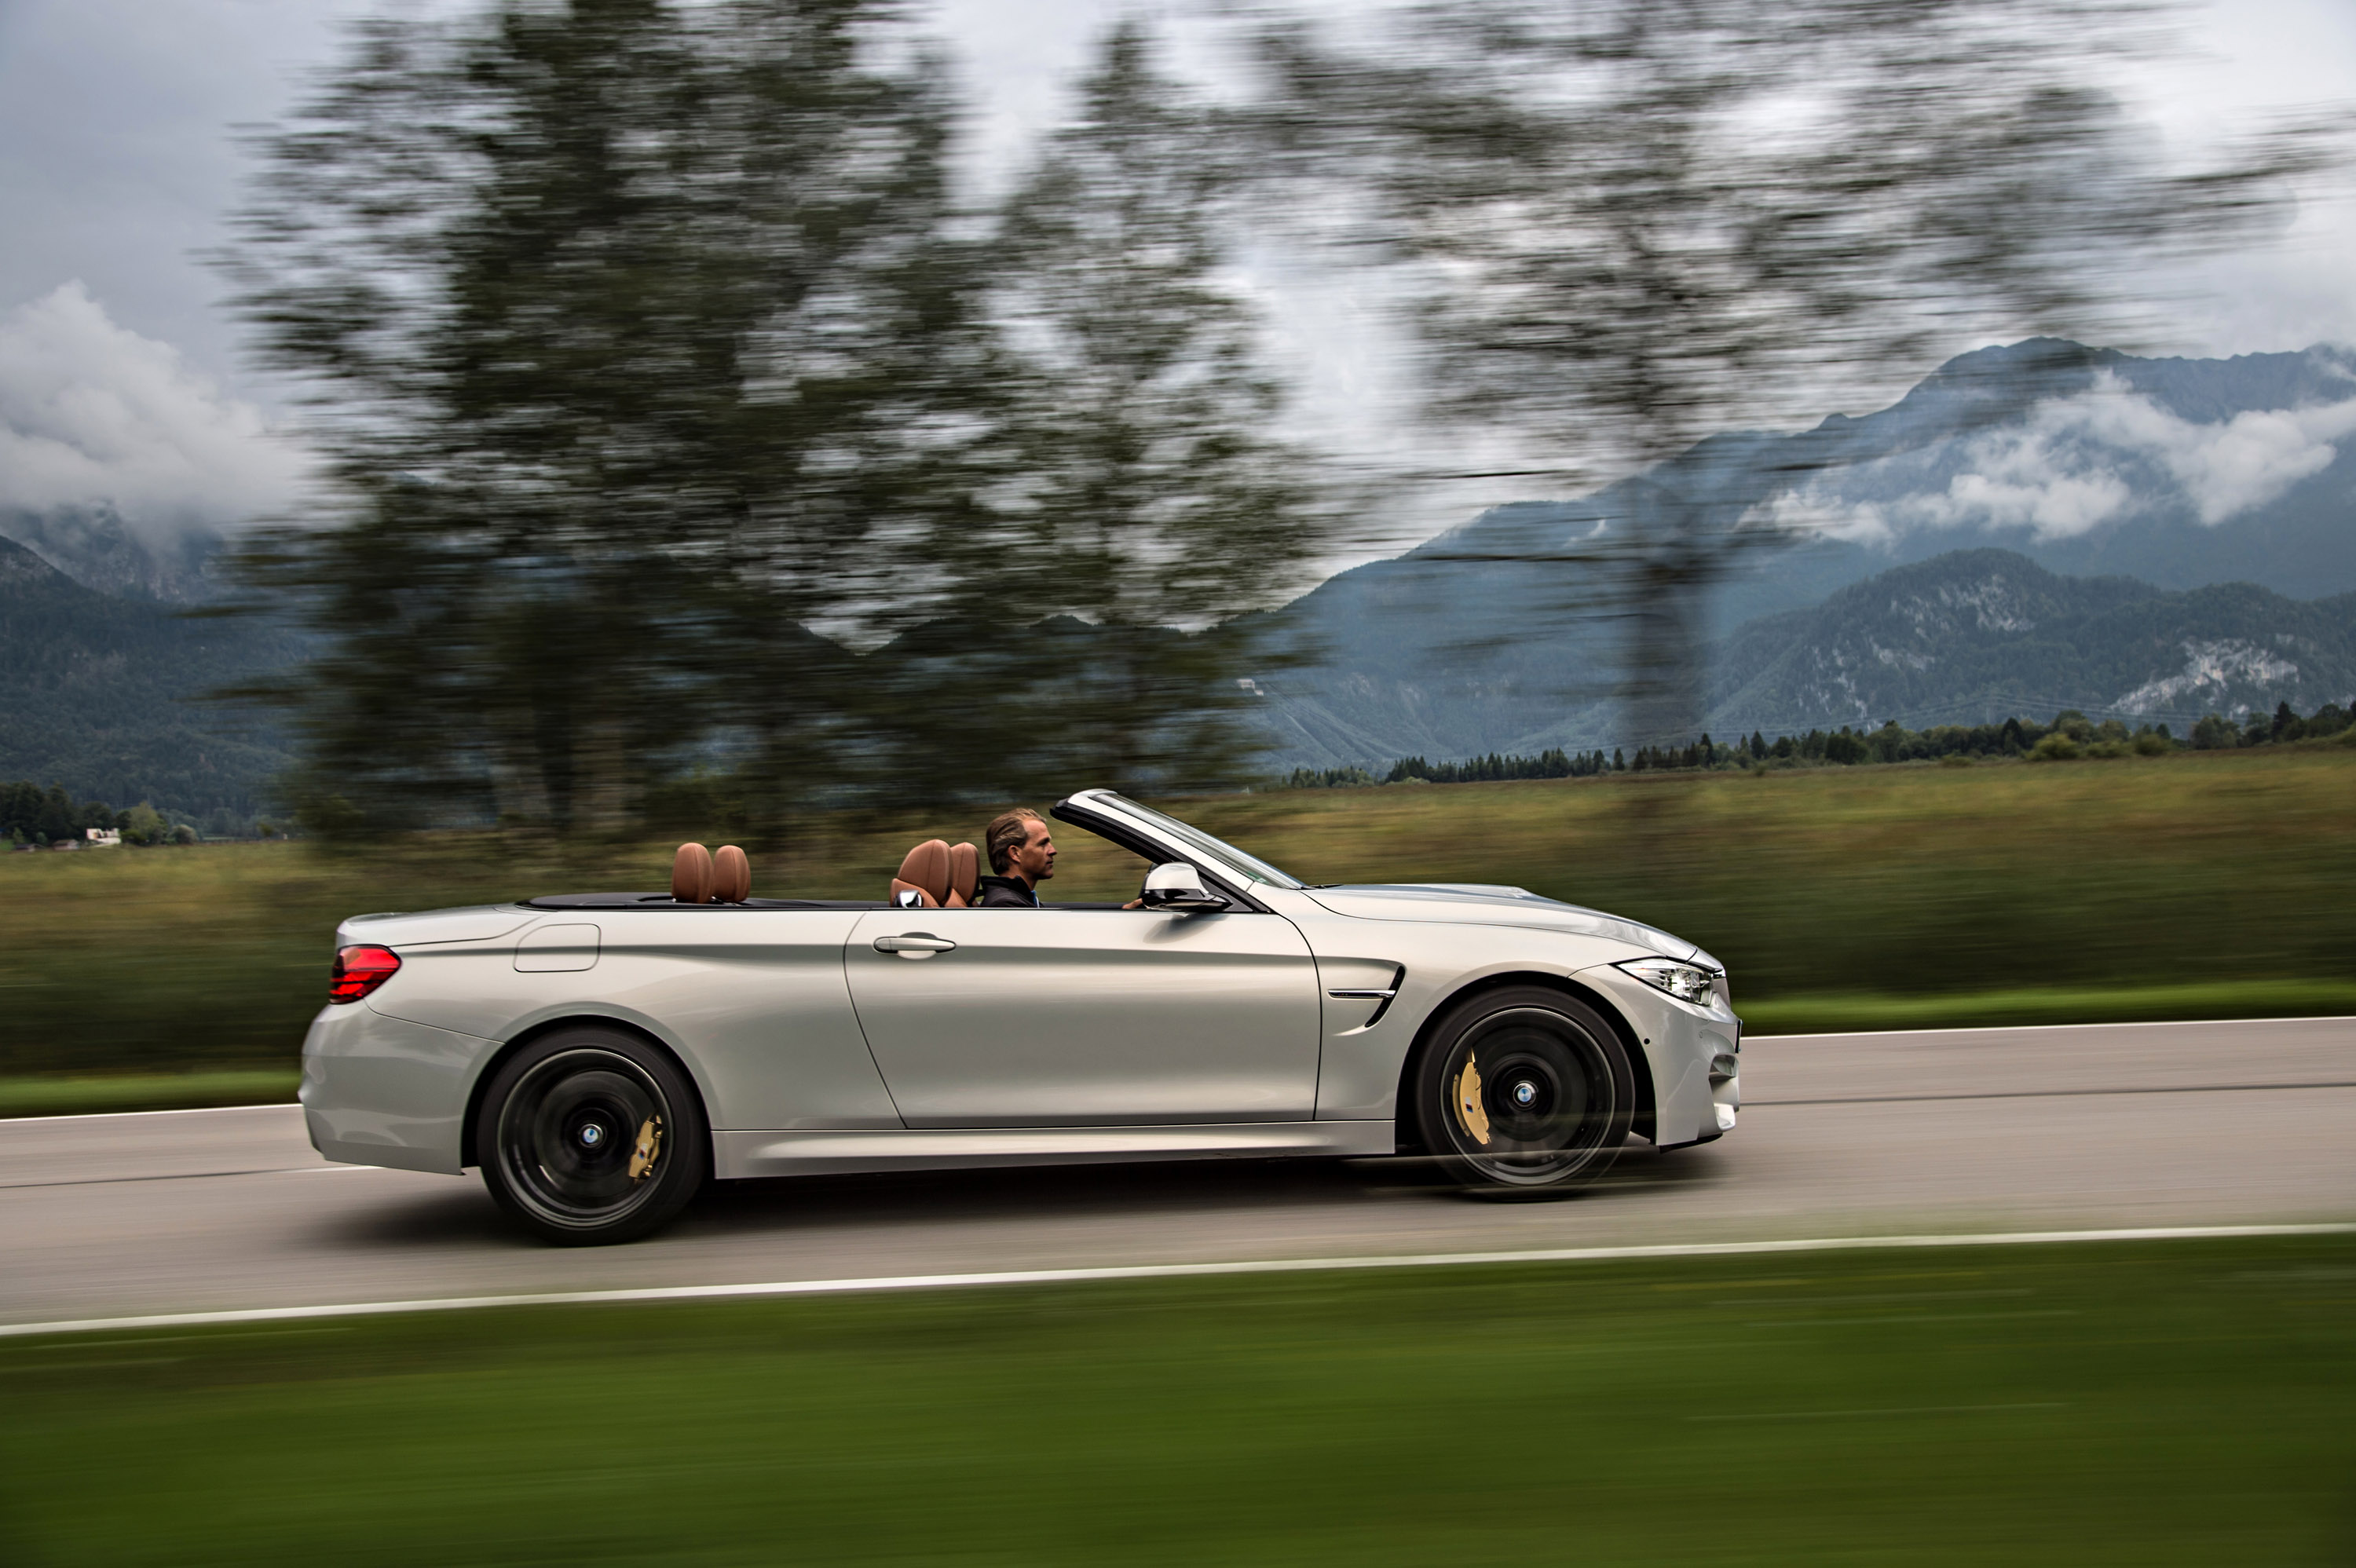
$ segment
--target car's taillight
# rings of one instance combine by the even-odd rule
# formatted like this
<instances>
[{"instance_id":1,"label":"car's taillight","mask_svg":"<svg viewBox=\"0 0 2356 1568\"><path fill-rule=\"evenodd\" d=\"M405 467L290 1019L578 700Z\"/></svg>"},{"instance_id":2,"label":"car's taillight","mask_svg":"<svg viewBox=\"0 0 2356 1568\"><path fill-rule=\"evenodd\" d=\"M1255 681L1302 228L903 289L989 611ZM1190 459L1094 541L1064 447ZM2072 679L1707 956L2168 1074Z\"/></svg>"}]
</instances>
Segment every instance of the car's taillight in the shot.
<instances>
[{"instance_id":1,"label":"car's taillight","mask_svg":"<svg viewBox=\"0 0 2356 1568\"><path fill-rule=\"evenodd\" d=\"M331 972L330 1003L348 1003L360 1000L379 987L401 967L401 958L390 949L376 945L350 945L338 950Z\"/></svg>"}]
</instances>

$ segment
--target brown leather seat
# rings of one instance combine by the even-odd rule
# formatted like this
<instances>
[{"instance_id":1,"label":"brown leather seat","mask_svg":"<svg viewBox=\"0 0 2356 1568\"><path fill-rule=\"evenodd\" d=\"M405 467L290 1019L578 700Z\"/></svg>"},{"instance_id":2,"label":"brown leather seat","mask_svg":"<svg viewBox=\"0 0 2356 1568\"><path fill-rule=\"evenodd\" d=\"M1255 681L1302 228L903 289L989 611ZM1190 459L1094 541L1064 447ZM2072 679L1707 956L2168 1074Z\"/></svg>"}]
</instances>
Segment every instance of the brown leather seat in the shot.
<instances>
[{"instance_id":1,"label":"brown leather seat","mask_svg":"<svg viewBox=\"0 0 2356 1568\"><path fill-rule=\"evenodd\" d=\"M952 847L940 840L932 838L909 850L890 886L890 899L896 905L929 908L960 908L971 905L978 887L980 857L977 848L968 842Z\"/></svg>"},{"instance_id":2,"label":"brown leather seat","mask_svg":"<svg viewBox=\"0 0 2356 1568\"><path fill-rule=\"evenodd\" d=\"M890 885L890 900L894 905L930 908L947 907L950 891L950 850L945 840L928 839L908 851Z\"/></svg>"},{"instance_id":3,"label":"brown leather seat","mask_svg":"<svg viewBox=\"0 0 2356 1568\"><path fill-rule=\"evenodd\" d=\"M712 853L701 843L681 844L674 857L671 894L676 902L699 904L716 902L741 903L750 897L751 877L749 859L742 848L729 844Z\"/></svg>"},{"instance_id":4,"label":"brown leather seat","mask_svg":"<svg viewBox=\"0 0 2356 1568\"><path fill-rule=\"evenodd\" d=\"M750 896L751 870L747 855L741 848L729 844L714 852L711 897L714 902L742 903Z\"/></svg>"},{"instance_id":5,"label":"brown leather seat","mask_svg":"<svg viewBox=\"0 0 2356 1568\"><path fill-rule=\"evenodd\" d=\"M675 854L671 885L672 896L677 902L701 904L710 901L713 885L714 859L703 844L691 842L681 845Z\"/></svg>"}]
</instances>

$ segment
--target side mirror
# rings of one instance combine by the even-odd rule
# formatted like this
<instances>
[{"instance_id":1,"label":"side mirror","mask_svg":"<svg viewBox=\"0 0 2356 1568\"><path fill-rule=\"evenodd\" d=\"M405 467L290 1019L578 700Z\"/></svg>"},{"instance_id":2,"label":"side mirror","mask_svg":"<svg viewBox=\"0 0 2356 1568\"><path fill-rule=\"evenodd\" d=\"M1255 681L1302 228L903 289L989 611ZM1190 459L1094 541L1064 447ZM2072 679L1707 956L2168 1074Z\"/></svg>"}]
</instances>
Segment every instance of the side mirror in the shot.
<instances>
[{"instance_id":1,"label":"side mirror","mask_svg":"<svg viewBox=\"0 0 2356 1568\"><path fill-rule=\"evenodd\" d=\"M1145 880L1141 901L1145 908L1186 912L1212 912L1230 908L1229 901L1207 890L1196 867L1183 862L1172 862L1153 867Z\"/></svg>"}]
</instances>

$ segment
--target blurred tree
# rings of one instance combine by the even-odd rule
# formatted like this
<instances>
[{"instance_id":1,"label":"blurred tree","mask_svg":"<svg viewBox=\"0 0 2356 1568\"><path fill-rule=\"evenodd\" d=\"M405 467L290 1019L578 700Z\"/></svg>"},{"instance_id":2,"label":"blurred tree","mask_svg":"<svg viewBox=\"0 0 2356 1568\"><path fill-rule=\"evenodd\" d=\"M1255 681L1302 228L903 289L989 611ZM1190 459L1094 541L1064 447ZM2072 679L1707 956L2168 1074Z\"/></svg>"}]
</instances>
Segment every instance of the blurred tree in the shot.
<instances>
[{"instance_id":1,"label":"blurred tree","mask_svg":"<svg viewBox=\"0 0 2356 1568\"><path fill-rule=\"evenodd\" d=\"M2320 131L2285 133L2197 173L2172 169L2103 84L2105 62L2153 41L2154 7L2126 0L1457 0L1408 10L1397 27L1282 25L1263 36L1270 84L1257 118L1293 211L1339 215L1350 259L1398 271L1437 412L1510 432L1534 457L1562 475L1635 473L1687 453L1706 438L1783 424L1796 406L1907 373L1958 331L2114 336L2125 321L2112 291L2133 261L2229 234L2283 198L2282 177L2324 160L2332 144ZM1719 500L1711 469L1754 460L1740 439L1668 470L1594 532L1566 540L1558 530L1483 558L1567 563L1576 608L1624 618L1630 736L1647 743L1693 732L1705 594L1746 549L1778 536L1740 504ZM1840 460L1837 432L1822 443L1823 462Z\"/></svg>"},{"instance_id":2,"label":"blurred tree","mask_svg":"<svg viewBox=\"0 0 2356 1568\"><path fill-rule=\"evenodd\" d=\"M126 841L137 845L153 845L162 842L169 831L169 824L148 802L143 801L125 811L122 816L122 827Z\"/></svg>"},{"instance_id":3,"label":"blurred tree","mask_svg":"<svg viewBox=\"0 0 2356 1568\"><path fill-rule=\"evenodd\" d=\"M80 837L76 824L74 804L62 785L53 784L42 796L32 823L42 841L52 842Z\"/></svg>"},{"instance_id":4,"label":"blurred tree","mask_svg":"<svg viewBox=\"0 0 2356 1568\"><path fill-rule=\"evenodd\" d=\"M2233 749L2241 743L2239 735L2230 722L2218 714L2211 713L2202 717L2194 726L2191 736L2191 745L2198 750L2212 750Z\"/></svg>"},{"instance_id":5,"label":"blurred tree","mask_svg":"<svg viewBox=\"0 0 2356 1568\"><path fill-rule=\"evenodd\" d=\"M1307 458L1267 434L1280 411L1280 389L1257 365L1258 318L1229 276L1236 242L1237 172L1216 143L1214 122L1156 63L1145 32L1130 24L1110 32L1076 93L1076 105L1003 206L992 307L1006 337L999 474L985 507L954 517L923 554L950 588L884 660L905 711L935 709L948 734L906 731L926 751L952 750L964 764L962 783L1028 794L1093 781L1136 788L1181 789L1235 780L1248 771L1248 738L1236 713L1258 699L1234 677L1255 665L1244 648L1254 624L1236 617L1293 587L1330 523L1303 481Z\"/></svg>"},{"instance_id":6,"label":"blurred tree","mask_svg":"<svg viewBox=\"0 0 2356 1568\"><path fill-rule=\"evenodd\" d=\"M229 264L266 360L307 387L333 481L321 514L269 533L244 556L253 582L301 597L335 647L285 692L307 727L309 776L290 792L314 831L466 816L575 828L716 810L757 834L813 796L891 804L1102 778L1169 786L1236 773L1232 635L1209 628L1290 578L1316 531L1285 451L1264 437L1275 391L1251 369L1249 315L1217 282L1227 183L1206 155L1201 118L1151 69L1140 34L1115 36L1071 125L1001 214L962 201L951 177L951 105L889 0L513 0L453 24L368 22L354 55L291 124L260 138L264 167Z\"/></svg>"},{"instance_id":7,"label":"blurred tree","mask_svg":"<svg viewBox=\"0 0 2356 1568\"><path fill-rule=\"evenodd\" d=\"M958 236L946 165L950 113L928 59L886 64L876 37L888 8L864 0L734 0L701 6L629 0L518 3L452 24L369 21L352 57L291 124L260 138L264 165L230 264L265 360L307 388L334 484L322 516L273 532L246 555L254 581L300 595L336 645L298 684L314 777L302 795L393 820L466 813L565 827L619 824L665 773L719 758L743 774L764 818L844 768L851 656L841 642L888 615L922 564L905 554L972 489L961 468L990 358L976 241Z\"/></svg>"}]
</instances>

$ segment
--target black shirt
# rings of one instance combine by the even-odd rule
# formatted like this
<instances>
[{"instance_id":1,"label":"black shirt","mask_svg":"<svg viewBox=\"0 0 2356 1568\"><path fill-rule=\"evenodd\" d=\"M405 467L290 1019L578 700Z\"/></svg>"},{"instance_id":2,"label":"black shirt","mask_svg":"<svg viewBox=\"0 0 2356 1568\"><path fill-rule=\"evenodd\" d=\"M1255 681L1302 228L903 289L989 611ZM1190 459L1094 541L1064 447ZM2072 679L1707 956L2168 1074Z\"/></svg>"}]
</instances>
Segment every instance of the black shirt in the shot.
<instances>
[{"instance_id":1,"label":"black shirt","mask_svg":"<svg viewBox=\"0 0 2356 1568\"><path fill-rule=\"evenodd\" d=\"M991 875L980 877L978 884L979 894L974 907L1036 908L1041 906L1034 891L1020 879Z\"/></svg>"}]
</instances>

